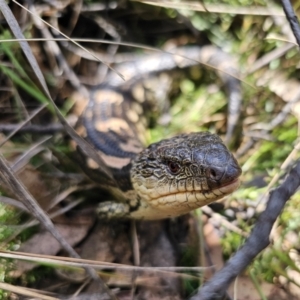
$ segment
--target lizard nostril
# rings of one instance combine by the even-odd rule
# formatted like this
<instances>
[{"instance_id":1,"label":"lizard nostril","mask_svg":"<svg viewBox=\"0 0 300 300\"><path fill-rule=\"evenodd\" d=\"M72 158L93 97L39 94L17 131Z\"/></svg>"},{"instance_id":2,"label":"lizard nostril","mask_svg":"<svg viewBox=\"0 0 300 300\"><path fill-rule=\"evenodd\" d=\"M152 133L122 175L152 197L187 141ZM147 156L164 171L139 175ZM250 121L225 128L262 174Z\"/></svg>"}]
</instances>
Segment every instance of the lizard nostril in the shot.
<instances>
[{"instance_id":1,"label":"lizard nostril","mask_svg":"<svg viewBox=\"0 0 300 300\"><path fill-rule=\"evenodd\" d=\"M222 177L223 171L222 169L220 170L216 168L208 168L206 172L207 177L212 180L215 181L217 181Z\"/></svg>"},{"instance_id":2,"label":"lizard nostril","mask_svg":"<svg viewBox=\"0 0 300 300\"><path fill-rule=\"evenodd\" d=\"M217 175L215 170L213 169L211 169L210 172L210 176L213 178L215 178Z\"/></svg>"}]
</instances>

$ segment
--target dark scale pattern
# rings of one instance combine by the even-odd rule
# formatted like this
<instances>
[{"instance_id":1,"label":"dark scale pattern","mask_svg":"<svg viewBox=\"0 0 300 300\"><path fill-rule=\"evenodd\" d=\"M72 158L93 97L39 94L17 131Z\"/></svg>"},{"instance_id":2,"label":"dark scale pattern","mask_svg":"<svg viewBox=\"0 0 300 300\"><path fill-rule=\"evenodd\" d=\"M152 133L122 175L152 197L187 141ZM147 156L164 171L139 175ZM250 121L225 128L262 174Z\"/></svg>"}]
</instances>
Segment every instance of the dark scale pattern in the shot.
<instances>
[{"instance_id":1,"label":"dark scale pattern","mask_svg":"<svg viewBox=\"0 0 300 300\"><path fill-rule=\"evenodd\" d=\"M149 181L151 177L155 178L157 184L148 189L158 190L161 181L165 184L166 177L170 185L174 179L179 184L184 183L186 190L191 185L191 190L194 189L191 178L203 178L202 186L204 191L211 191L233 181L241 174L241 170L236 160L223 143L221 139L217 136L208 132L200 132L180 135L171 139L167 139L151 145L144 151L139 154L135 160L131 171L132 177L136 182L140 182L141 185L147 185L145 178ZM179 170L174 175L170 169L170 162L178 164ZM186 181L190 178L190 182Z\"/></svg>"},{"instance_id":2,"label":"dark scale pattern","mask_svg":"<svg viewBox=\"0 0 300 300\"><path fill-rule=\"evenodd\" d=\"M95 91L92 95L88 107L85 112L85 116L83 119L83 123L87 131L88 139L102 152L107 155L122 158L134 158L138 152L134 151L126 151L119 146L127 143L130 138L135 147L142 149L142 145L137 136L138 132L135 129L135 125L128 118L125 113L131 109L129 104L132 99L128 99L128 95L123 98L123 94L115 89L103 87L103 93L106 97L111 92L114 97L118 92L122 97L124 102L120 104L121 106L120 114L116 115L115 113L117 109L116 107L118 104L111 102L111 99L101 99L100 103L97 102L95 98ZM114 122L117 126L118 119L126 122L121 122L118 131L117 131L112 128L107 129L104 122L109 122L113 119L117 121ZM101 97L101 93L97 89L98 95L96 96ZM127 125L129 127L122 127L122 123ZM100 124L99 128L96 128L95 124ZM101 121L103 124L103 131L101 128Z\"/></svg>"}]
</instances>

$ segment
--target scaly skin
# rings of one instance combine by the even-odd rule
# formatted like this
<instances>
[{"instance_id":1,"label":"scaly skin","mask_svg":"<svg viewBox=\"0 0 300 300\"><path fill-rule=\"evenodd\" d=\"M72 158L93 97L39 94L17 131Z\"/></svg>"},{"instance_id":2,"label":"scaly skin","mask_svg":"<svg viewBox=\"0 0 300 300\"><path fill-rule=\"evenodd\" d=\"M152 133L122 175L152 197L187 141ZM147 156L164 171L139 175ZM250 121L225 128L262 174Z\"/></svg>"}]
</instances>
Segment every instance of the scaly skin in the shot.
<instances>
[{"instance_id":1,"label":"scaly skin","mask_svg":"<svg viewBox=\"0 0 300 300\"><path fill-rule=\"evenodd\" d=\"M108 218L117 217L152 220L178 216L222 198L231 193L239 186L239 177L241 173L241 169L236 160L226 147L218 136L207 132L200 132L180 135L151 145L140 153L132 162L130 173L133 190L127 192L127 203L105 202L100 205L98 212L100 216Z\"/></svg>"}]
</instances>

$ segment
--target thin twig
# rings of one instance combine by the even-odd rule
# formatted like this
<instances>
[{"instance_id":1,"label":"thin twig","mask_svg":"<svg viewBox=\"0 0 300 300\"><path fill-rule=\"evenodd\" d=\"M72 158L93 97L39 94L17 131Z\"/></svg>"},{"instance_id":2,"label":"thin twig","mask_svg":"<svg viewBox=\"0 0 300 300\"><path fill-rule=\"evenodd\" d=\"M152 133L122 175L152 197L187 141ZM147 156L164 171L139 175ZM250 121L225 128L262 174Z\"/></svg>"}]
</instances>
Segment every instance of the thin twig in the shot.
<instances>
[{"instance_id":1,"label":"thin twig","mask_svg":"<svg viewBox=\"0 0 300 300\"><path fill-rule=\"evenodd\" d=\"M0 124L0 132L7 133L12 131L16 131L16 133L29 133L48 134L52 134L58 132L64 131L64 128L62 124L58 123L53 123L55 124L44 125L36 124L26 125L22 127L20 126L23 124Z\"/></svg>"},{"instance_id":2,"label":"thin twig","mask_svg":"<svg viewBox=\"0 0 300 300\"><path fill-rule=\"evenodd\" d=\"M283 0L281 1L282 3L283 9L286 15L286 17L289 22L294 35L299 46L300 46L300 27L299 22L297 17L289 0Z\"/></svg>"}]
</instances>

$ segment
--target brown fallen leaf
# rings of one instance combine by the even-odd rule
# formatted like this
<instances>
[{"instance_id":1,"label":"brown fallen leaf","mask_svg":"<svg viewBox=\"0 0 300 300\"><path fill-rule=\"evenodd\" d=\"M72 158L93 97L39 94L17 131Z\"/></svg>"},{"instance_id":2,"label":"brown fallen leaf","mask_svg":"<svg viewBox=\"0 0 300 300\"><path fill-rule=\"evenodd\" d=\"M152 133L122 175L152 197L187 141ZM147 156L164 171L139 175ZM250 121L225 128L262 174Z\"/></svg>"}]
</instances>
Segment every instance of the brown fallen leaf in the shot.
<instances>
[{"instance_id":1,"label":"brown fallen leaf","mask_svg":"<svg viewBox=\"0 0 300 300\"><path fill-rule=\"evenodd\" d=\"M57 229L68 242L72 246L74 246L80 242L87 234L90 229L94 223L96 217L90 216L78 216L71 218L64 217L65 219L64 225L59 223L55 225ZM24 243L21 246L18 251L31 253L51 255L55 255L62 249L60 243L53 237L51 233L43 230L35 235ZM35 265L35 264L22 261L18 261L16 264L16 271L13 272L12 276L19 277L23 272L31 270Z\"/></svg>"}]
</instances>

